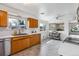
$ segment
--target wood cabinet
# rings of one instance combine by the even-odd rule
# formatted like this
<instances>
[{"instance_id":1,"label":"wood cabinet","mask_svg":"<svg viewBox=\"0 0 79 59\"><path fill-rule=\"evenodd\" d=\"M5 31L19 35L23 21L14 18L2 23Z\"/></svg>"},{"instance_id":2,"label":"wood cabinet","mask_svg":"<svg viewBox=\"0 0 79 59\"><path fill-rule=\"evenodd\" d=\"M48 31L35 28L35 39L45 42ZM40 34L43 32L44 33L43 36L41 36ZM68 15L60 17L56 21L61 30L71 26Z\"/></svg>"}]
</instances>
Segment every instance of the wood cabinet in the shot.
<instances>
[{"instance_id":1,"label":"wood cabinet","mask_svg":"<svg viewBox=\"0 0 79 59\"><path fill-rule=\"evenodd\" d=\"M29 47L30 45L29 38L27 37L28 38L24 37L15 37L17 38L12 38L11 47L11 54L13 54L21 50Z\"/></svg>"},{"instance_id":2,"label":"wood cabinet","mask_svg":"<svg viewBox=\"0 0 79 59\"><path fill-rule=\"evenodd\" d=\"M30 42L29 38L25 38L22 40L21 38L20 48L21 50L26 48L30 47Z\"/></svg>"},{"instance_id":3,"label":"wood cabinet","mask_svg":"<svg viewBox=\"0 0 79 59\"><path fill-rule=\"evenodd\" d=\"M29 28L38 28L38 20L33 18L28 18L28 24Z\"/></svg>"},{"instance_id":4,"label":"wood cabinet","mask_svg":"<svg viewBox=\"0 0 79 59\"><path fill-rule=\"evenodd\" d=\"M8 16L7 18L7 12L5 11L0 10L0 27L7 27L7 20Z\"/></svg>"},{"instance_id":5,"label":"wood cabinet","mask_svg":"<svg viewBox=\"0 0 79 59\"><path fill-rule=\"evenodd\" d=\"M35 45L39 44L41 40L40 39L40 34L35 34L26 36L20 37L18 37L12 38L11 43L11 54L13 54L20 51L24 49L32 46Z\"/></svg>"},{"instance_id":6,"label":"wood cabinet","mask_svg":"<svg viewBox=\"0 0 79 59\"><path fill-rule=\"evenodd\" d=\"M40 35L38 34L33 34L35 35L31 35L30 40L30 45L32 46L40 43L41 39L40 41Z\"/></svg>"},{"instance_id":7,"label":"wood cabinet","mask_svg":"<svg viewBox=\"0 0 79 59\"><path fill-rule=\"evenodd\" d=\"M36 43L37 44L41 43L41 39L40 41L41 37L41 36L42 35L39 34L35 35L35 37L36 41L35 39Z\"/></svg>"},{"instance_id":8,"label":"wood cabinet","mask_svg":"<svg viewBox=\"0 0 79 59\"><path fill-rule=\"evenodd\" d=\"M11 54L13 54L19 51L20 49L20 40L12 40L11 45ZM13 39L15 39L14 37Z\"/></svg>"}]
</instances>

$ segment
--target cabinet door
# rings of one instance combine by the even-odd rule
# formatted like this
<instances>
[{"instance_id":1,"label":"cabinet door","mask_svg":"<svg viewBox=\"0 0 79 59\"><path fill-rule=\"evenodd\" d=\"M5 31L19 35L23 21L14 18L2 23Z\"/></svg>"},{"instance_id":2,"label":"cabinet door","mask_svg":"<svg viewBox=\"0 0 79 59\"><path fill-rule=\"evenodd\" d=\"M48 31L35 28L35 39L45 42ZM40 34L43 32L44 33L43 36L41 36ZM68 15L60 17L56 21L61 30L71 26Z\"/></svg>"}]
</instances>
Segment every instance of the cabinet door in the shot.
<instances>
[{"instance_id":1,"label":"cabinet door","mask_svg":"<svg viewBox=\"0 0 79 59\"><path fill-rule=\"evenodd\" d=\"M40 43L40 35L36 34L35 35L31 35L32 37L30 39L30 43L31 47L33 45L35 45Z\"/></svg>"},{"instance_id":2,"label":"cabinet door","mask_svg":"<svg viewBox=\"0 0 79 59\"><path fill-rule=\"evenodd\" d=\"M35 41L33 36L31 34L30 41L30 46L31 46L35 45Z\"/></svg>"},{"instance_id":3,"label":"cabinet door","mask_svg":"<svg viewBox=\"0 0 79 59\"><path fill-rule=\"evenodd\" d=\"M12 53L10 54L13 54L26 48L30 47L30 41L28 37L19 37L17 38L13 38L12 40L11 51Z\"/></svg>"},{"instance_id":4,"label":"cabinet door","mask_svg":"<svg viewBox=\"0 0 79 59\"><path fill-rule=\"evenodd\" d=\"M34 26L34 22L32 18L28 18L28 20L29 24L28 22L29 28L33 28Z\"/></svg>"},{"instance_id":5,"label":"cabinet door","mask_svg":"<svg viewBox=\"0 0 79 59\"><path fill-rule=\"evenodd\" d=\"M39 44L41 40L40 37L40 36L41 35L37 34L34 36L35 44Z\"/></svg>"},{"instance_id":6,"label":"cabinet door","mask_svg":"<svg viewBox=\"0 0 79 59\"><path fill-rule=\"evenodd\" d=\"M39 33L37 36L37 44L41 43L41 37Z\"/></svg>"},{"instance_id":7,"label":"cabinet door","mask_svg":"<svg viewBox=\"0 0 79 59\"><path fill-rule=\"evenodd\" d=\"M38 20L33 18L28 18L29 25L28 23L29 27L30 28L37 28L38 26Z\"/></svg>"},{"instance_id":8,"label":"cabinet door","mask_svg":"<svg viewBox=\"0 0 79 59\"><path fill-rule=\"evenodd\" d=\"M3 11L0 10L0 27L7 27L7 12Z\"/></svg>"},{"instance_id":9,"label":"cabinet door","mask_svg":"<svg viewBox=\"0 0 79 59\"><path fill-rule=\"evenodd\" d=\"M13 54L21 50L20 47L20 45L21 41L19 40L12 40L11 45L12 43L11 48L11 54Z\"/></svg>"},{"instance_id":10,"label":"cabinet door","mask_svg":"<svg viewBox=\"0 0 79 59\"><path fill-rule=\"evenodd\" d=\"M29 38L23 38L22 40L21 38L20 44L20 48L21 50L26 48L30 47L30 43Z\"/></svg>"},{"instance_id":11,"label":"cabinet door","mask_svg":"<svg viewBox=\"0 0 79 59\"><path fill-rule=\"evenodd\" d=\"M36 27L37 29L38 25L38 20L34 20L34 27Z\"/></svg>"}]
</instances>

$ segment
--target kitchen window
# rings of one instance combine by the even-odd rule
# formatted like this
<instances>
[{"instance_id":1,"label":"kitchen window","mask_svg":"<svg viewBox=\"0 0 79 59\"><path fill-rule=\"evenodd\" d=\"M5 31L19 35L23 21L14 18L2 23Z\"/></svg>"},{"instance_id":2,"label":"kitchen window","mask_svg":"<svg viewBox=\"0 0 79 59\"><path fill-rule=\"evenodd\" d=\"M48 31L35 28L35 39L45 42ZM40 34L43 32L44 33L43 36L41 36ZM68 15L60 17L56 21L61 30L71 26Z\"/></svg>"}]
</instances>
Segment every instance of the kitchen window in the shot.
<instances>
[{"instance_id":1,"label":"kitchen window","mask_svg":"<svg viewBox=\"0 0 79 59\"><path fill-rule=\"evenodd\" d=\"M9 28L13 29L18 27L18 20L14 18L9 18Z\"/></svg>"},{"instance_id":2,"label":"kitchen window","mask_svg":"<svg viewBox=\"0 0 79 59\"><path fill-rule=\"evenodd\" d=\"M40 23L40 31L45 31L46 29L46 25L42 23Z\"/></svg>"},{"instance_id":3,"label":"kitchen window","mask_svg":"<svg viewBox=\"0 0 79 59\"><path fill-rule=\"evenodd\" d=\"M14 17L9 17L9 28L12 29L18 28L22 28L26 29L26 20L22 18Z\"/></svg>"},{"instance_id":4,"label":"kitchen window","mask_svg":"<svg viewBox=\"0 0 79 59\"><path fill-rule=\"evenodd\" d=\"M78 35L79 35L79 23L70 23L69 26L69 34Z\"/></svg>"}]
</instances>

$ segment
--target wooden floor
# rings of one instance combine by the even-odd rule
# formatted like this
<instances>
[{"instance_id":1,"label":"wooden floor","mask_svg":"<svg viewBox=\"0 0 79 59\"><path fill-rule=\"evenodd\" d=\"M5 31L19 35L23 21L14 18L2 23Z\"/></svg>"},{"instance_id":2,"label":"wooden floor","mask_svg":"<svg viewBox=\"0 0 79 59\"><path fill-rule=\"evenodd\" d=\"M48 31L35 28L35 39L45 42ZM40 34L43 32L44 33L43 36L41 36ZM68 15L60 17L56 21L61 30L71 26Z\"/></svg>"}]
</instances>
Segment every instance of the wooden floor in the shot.
<instances>
[{"instance_id":1,"label":"wooden floor","mask_svg":"<svg viewBox=\"0 0 79 59\"><path fill-rule=\"evenodd\" d=\"M38 56L40 52L40 45L35 45L37 46L34 46L30 48L24 50L13 55L11 56Z\"/></svg>"}]
</instances>

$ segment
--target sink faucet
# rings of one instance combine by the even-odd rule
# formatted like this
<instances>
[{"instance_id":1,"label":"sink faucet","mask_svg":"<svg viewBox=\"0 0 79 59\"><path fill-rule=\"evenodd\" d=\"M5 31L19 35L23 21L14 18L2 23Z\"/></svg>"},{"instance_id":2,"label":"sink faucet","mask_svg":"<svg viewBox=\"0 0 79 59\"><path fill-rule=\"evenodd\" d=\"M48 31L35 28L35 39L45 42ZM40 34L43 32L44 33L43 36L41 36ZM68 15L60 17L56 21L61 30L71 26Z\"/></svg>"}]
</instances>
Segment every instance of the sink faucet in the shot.
<instances>
[{"instance_id":1,"label":"sink faucet","mask_svg":"<svg viewBox=\"0 0 79 59\"><path fill-rule=\"evenodd\" d=\"M21 29L17 30L19 31L18 34L21 34Z\"/></svg>"}]
</instances>

